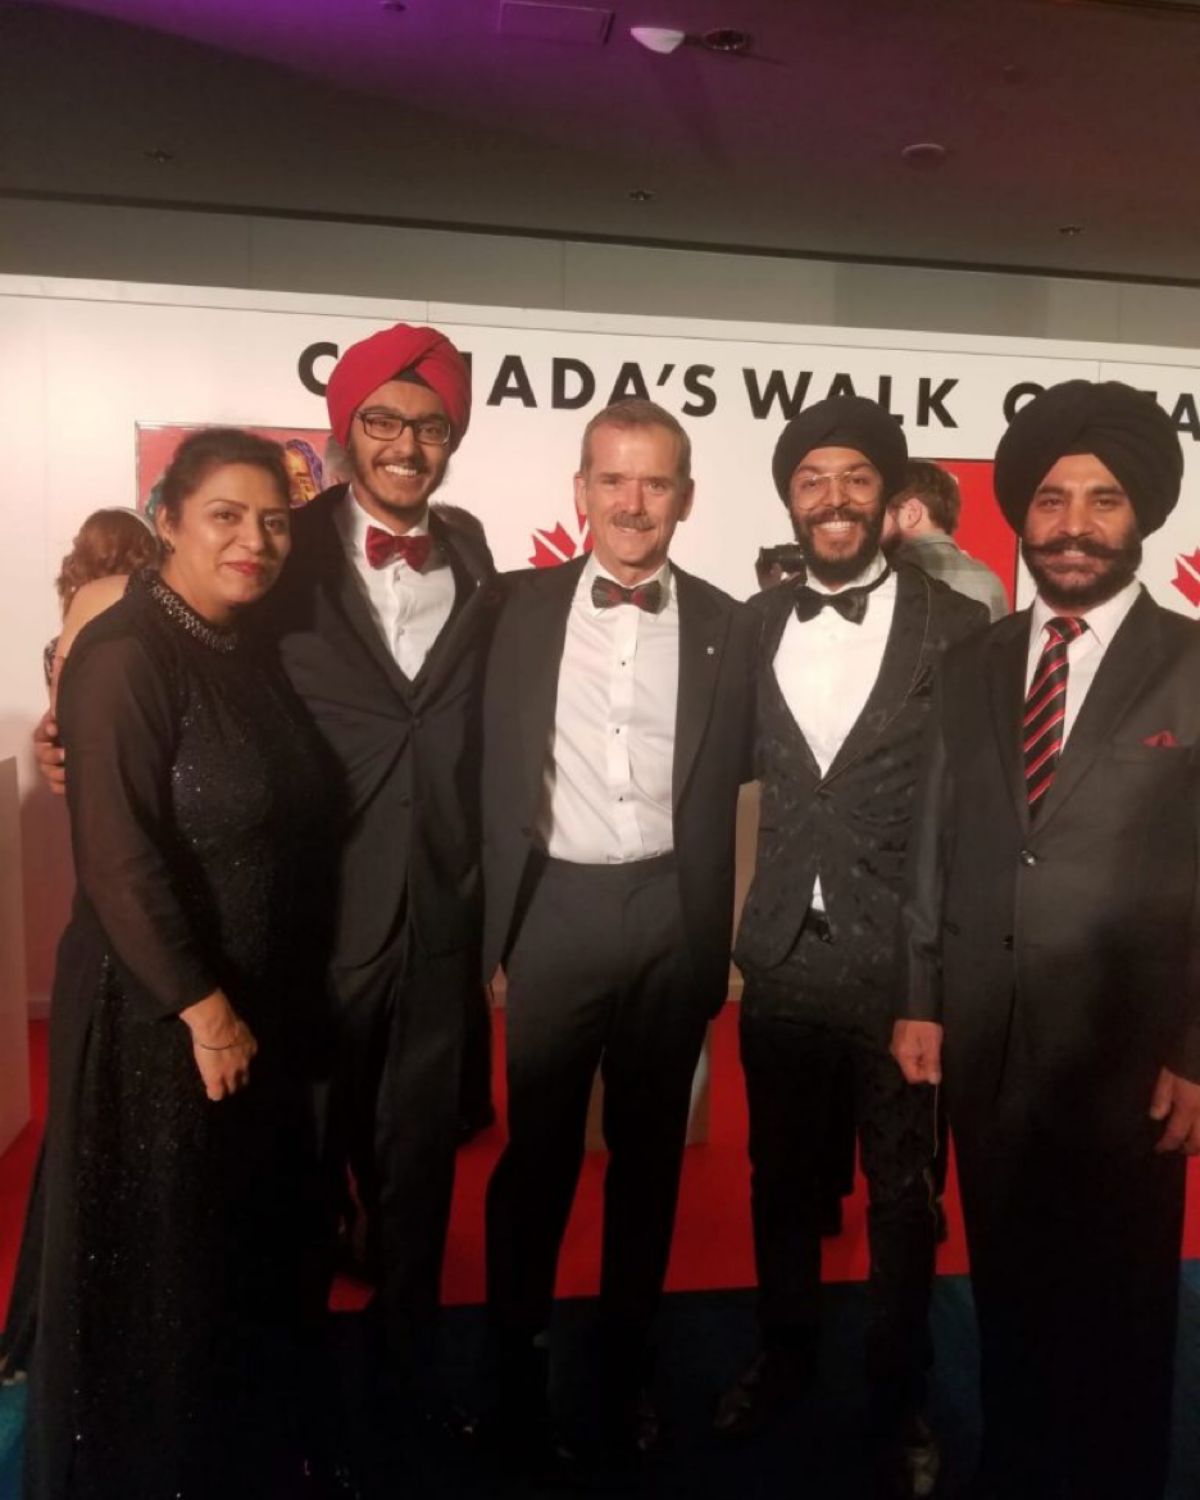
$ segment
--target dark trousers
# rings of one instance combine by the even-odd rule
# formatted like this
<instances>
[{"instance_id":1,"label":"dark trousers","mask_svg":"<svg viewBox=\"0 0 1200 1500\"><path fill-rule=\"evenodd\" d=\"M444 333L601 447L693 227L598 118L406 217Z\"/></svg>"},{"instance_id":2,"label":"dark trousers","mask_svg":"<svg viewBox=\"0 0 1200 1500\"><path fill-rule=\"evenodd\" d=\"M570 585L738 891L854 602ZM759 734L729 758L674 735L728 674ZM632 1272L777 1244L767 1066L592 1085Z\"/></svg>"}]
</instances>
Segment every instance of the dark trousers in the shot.
<instances>
[{"instance_id":1,"label":"dark trousers","mask_svg":"<svg viewBox=\"0 0 1200 1500\"><path fill-rule=\"evenodd\" d=\"M1151 1142L1161 1128L1145 1121L1144 1139L1121 1150L1060 1146L1044 1129L1008 1131L994 1117L984 1130L965 1123L956 1133L959 1172L980 1335L984 1441L982 1468L1004 1500L1162 1500L1168 1470L1185 1171L1182 1158L1154 1155Z\"/></svg>"},{"instance_id":2,"label":"dark trousers","mask_svg":"<svg viewBox=\"0 0 1200 1500\"><path fill-rule=\"evenodd\" d=\"M884 1425L923 1403L931 1351L927 1322L934 1265L936 1223L932 1203L931 1171L935 1142L935 1101L933 1089L909 1087L883 1046L860 1033L842 1031L825 1020L793 1019L763 994L762 985L748 979L741 1020L741 1049L749 1104L753 1223L758 1281L758 1312L764 1346L805 1355L815 1348L819 1316L821 1179L831 1112L848 1067L863 1167L869 1190L870 1291L872 1310L867 1356L875 1420Z\"/></svg>"},{"instance_id":3,"label":"dark trousers","mask_svg":"<svg viewBox=\"0 0 1200 1500\"><path fill-rule=\"evenodd\" d=\"M478 999L476 954L467 951L428 957L399 946L370 966L334 974L340 1009L325 1155L334 1192L339 1189L347 1163L354 1174L368 1224L368 1258L379 1280L372 1308L393 1372L419 1379L428 1372L451 1202L458 1131L462 1044L467 1003Z\"/></svg>"},{"instance_id":4,"label":"dark trousers","mask_svg":"<svg viewBox=\"0 0 1200 1500\"><path fill-rule=\"evenodd\" d=\"M509 1141L489 1184L487 1207L488 1306L494 1331L505 1351L519 1351L548 1329L557 1261L583 1158L588 1101L598 1065L604 1082L603 1128L610 1153L605 1180L601 1312L607 1359L626 1371L642 1357L665 1280L692 1083L708 1020L691 993L674 860L668 857L621 866L585 866L545 860L507 959L507 1056Z\"/></svg>"}]
</instances>

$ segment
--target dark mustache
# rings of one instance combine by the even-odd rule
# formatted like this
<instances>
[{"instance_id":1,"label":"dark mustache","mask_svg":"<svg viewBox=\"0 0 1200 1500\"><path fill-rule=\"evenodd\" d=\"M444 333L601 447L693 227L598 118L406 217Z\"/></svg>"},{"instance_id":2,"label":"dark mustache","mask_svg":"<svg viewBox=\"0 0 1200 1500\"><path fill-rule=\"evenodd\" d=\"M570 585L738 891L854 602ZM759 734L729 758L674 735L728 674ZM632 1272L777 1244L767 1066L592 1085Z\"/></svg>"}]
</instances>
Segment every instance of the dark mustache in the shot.
<instances>
[{"instance_id":1,"label":"dark mustache","mask_svg":"<svg viewBox=\"0 0 1200 1500\"><path fill-rule=\"evenodd\" d=\"M1056 557L1068 551L1080 552L1089 557L1107 560L1122 558L1129 554L1129 547L1111 547L1093 539L1084 537L1076 538L1064 537L1044 544L1034 545L1027 542L1025 546L1026 554L1038 558Z\"/></svg>"}]
</instances>

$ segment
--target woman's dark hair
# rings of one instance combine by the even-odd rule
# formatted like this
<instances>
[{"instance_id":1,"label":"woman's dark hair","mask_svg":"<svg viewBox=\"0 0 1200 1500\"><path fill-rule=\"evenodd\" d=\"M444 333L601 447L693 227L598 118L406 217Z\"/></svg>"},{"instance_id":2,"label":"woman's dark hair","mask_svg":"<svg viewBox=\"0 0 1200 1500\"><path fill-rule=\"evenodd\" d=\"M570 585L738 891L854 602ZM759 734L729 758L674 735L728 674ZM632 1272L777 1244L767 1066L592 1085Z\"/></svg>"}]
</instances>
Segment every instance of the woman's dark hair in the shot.
<instances>
[{"instance_id":1,"label":"woman's dark hair","mask_svg":"<svg viewBox=\"0 0 1200 1500\"><path fill-rule=\"evenodd\" d=\"M78 589L87 583L103 577L130 574L142 567L158 564L160 547L157 537L146 521L133 511L116 508L106 508L95 511L87 517L73 541L71 551L63 559L56 586L64 616Z\"/></svg>"},{"instance_id":2,"label":"woman's dark hair","mask_svg":"<svg viewBox=\"0 0 1200 1500\"><path fill-rule=\"evenodd\" d=\"M290 486L282 449L277 443L241 429L213 427L192 433L180 443L161 480L159 510L174 523L178 523L183 501L218 469L235 463L261 468L275 482L285 505L289 504Z\"/></svg>"}]
</instances>

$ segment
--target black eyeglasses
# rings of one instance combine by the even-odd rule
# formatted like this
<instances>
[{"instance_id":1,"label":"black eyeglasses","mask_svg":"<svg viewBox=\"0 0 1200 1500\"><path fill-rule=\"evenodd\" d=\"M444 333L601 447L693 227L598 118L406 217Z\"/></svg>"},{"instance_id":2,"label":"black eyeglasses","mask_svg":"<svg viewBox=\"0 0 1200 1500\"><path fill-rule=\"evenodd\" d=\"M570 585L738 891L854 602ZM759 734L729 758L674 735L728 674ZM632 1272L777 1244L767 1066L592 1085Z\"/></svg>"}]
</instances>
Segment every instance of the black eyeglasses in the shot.
<instances>
[{"instance_id":1,"label":"black eyeglasses","mask_svg":"<svg viewBox=\"0 0 1200 1500\"><path fill-rule=\"evenodd\" d=\"M392 411L368 410L356 414L368 436L379 441L391 441L402 435L405 430L411 428L418 443L444 447L451 438L451 424L445 416L433 414L415 418L408 418Z\"/></svg>"}]
</instances>

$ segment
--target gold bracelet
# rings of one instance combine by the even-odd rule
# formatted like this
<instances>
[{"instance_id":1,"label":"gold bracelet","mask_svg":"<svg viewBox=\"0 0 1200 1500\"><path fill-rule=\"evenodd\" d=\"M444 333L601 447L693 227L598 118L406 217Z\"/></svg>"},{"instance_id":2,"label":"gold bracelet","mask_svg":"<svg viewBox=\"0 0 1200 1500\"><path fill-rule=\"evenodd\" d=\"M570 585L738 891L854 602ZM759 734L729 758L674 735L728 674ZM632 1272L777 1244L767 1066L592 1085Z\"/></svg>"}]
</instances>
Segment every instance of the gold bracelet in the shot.
<instances>
[{"instance_id":1,"label":"gold bracelet","mask_svg":"<svg viewBox=\"0 0 1200 1500\"><path fill-rule=\"evenodd\" d=\"M240 1038L230 1043L217 1046L205 1043L193 1036L194 1045L204 1050L215 1052L221 1052L234 1049L245 1044L244 1038ZM237 1022L239 1031L242 1023Z\"/></svg>"}]
</instances>

